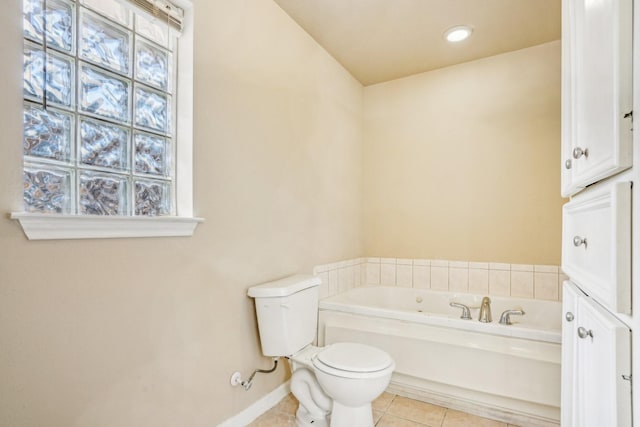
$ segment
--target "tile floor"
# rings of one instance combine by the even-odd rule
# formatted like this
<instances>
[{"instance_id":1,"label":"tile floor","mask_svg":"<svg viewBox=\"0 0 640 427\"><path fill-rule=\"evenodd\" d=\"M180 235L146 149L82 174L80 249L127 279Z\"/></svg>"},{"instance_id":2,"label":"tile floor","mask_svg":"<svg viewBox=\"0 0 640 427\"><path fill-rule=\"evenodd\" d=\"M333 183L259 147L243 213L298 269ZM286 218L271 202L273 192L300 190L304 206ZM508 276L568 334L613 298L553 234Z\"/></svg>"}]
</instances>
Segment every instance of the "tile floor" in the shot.
<instances>
[{"instance_id":1,"label":"tile floor","mask_svg":"<svg viewBox=\"0 0 640 427\"><path fill-rule=\"evenodd\" d=\"M375 427L517 427L505 423L422 402L385 392L372 403ZM290 394L277 405L254 421L247 427L270 427L295 426L295 414L298 404L296 399Z\"/></svg>"}]
</instances>

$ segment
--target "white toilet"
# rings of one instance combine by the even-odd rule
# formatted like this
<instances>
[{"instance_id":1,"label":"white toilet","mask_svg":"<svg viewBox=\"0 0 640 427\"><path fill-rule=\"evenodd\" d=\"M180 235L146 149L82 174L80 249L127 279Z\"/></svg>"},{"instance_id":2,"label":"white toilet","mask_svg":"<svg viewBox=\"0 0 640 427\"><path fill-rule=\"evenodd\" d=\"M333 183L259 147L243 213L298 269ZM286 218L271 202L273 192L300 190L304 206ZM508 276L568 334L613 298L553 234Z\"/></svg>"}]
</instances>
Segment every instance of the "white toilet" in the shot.
<instances>
[{"instance_id":1,"label":"white toilet","mask_svg":"<svg viewBox=\"0 0 640 427\"><path fill-rule=\"evenodd\" d=\"M307 275L297 275L252 287L248 291L248 295L254 297L262 349L264 356L286 356L292 363L291 390L300 403L296 418L297 426L332 427L373 427L371 404L388 386L395 364L391 357L382 350L366 345L354 343L337 343L322 348L311 345L315 337L317 328L319 278Z\"/></svg>"}]
</instances>

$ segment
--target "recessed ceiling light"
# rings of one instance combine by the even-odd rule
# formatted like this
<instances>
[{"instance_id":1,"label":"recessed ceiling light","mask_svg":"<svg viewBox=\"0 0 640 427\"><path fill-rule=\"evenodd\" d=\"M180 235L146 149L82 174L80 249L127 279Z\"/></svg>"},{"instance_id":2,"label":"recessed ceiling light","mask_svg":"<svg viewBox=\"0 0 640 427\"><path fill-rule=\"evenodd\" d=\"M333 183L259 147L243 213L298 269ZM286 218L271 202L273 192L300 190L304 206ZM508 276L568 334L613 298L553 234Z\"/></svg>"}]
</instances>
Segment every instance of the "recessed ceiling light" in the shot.
<instances>
[{"instance_id":1,"label":"recessed ceiling light","mask_svg":"<svg viewBox=\"0 0 640 427\"><path fill-rule=\"evenodd\" d=\"M455 26L447 30L443 35L446 40L450 42L459 42L464 40L468 38L471 34L473 30L470 26L466 25L458 25L460 26Z\"/></svg>"}]
</instances>

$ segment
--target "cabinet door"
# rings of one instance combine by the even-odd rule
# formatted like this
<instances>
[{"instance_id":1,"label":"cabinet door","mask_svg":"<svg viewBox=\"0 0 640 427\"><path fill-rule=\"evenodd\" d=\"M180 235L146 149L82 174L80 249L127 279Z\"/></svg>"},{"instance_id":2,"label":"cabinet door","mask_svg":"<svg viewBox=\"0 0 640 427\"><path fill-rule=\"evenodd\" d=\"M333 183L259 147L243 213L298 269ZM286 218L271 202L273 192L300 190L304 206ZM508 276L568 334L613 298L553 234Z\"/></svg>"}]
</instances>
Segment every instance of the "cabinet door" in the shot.
<instances>
[{"instance_id":1,"label":"cabinet door","mask_svg":"<svg viewBox=\"0 0 640 427\"><path fill-rule=\"evenodd\" d=\"M630 167L632 163L632 114L632 0L563 0L563 74L562 187L562 196L568 196L593 183Z\"/></svg>"},{"instance_id":2,"label":"cabinet door","mask_svg":"<svg viewBox=\"0 0 640 427\"><path fill-rule=\"evenodd\" d=\"M631 383L629 379L631 374L630 355L630 330L590 298L578 298L575 326L577 336L575 350L575 385L573 401L577 403L572 424L582 427L601 427L606 426L631 427Z\"/></svg>"},{"instance_id":3,"label":"cabinet door","mask_svg":"<svg viewBox=\"0 0 640 427\"><path fill-rule=\"evenodd\" d=\"M563 207L562 268L565 273L588 294L615 312L629 314L631 309L631 183L627 182L600 183L577 195Z\"/></svg>"},{"instance_id":4,"label":"cabinet door","mask_svg":"<svg viewBox=\"0 0 640 427\"><path fill-rule=\"evenodd\" d=\"M561 425L564 427L577 427L577 418L575 414L577 410L576 393L577 388L575 371L577 366L576 361L577 330L576 323L576 318L578 307L578 299L585 296L575 285L566 280L563 285L563 312L562 335L561 396Z\"/></svg>"}]
</instances>

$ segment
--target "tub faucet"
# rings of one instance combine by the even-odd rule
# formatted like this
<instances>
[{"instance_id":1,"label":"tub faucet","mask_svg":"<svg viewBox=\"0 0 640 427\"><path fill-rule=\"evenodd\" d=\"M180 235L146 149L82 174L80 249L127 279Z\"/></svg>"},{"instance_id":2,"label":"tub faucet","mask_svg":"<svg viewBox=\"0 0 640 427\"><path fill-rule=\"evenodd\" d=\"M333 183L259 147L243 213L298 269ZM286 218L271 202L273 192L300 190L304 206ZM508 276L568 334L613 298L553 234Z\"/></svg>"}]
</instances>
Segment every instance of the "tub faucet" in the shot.
<instances>
[{"instance_id":1,"label":"tub faucet","mask_svg":"<svg viewBox=\"0 0 640 427\"><path fill-rule=\"evenodd\" d=\"M460 308L462 309L462 313L460 317L462 319L467 320L471 320L472 318L470 312L470 310L468 306L463 304L454 302L450 302L449 306L454 307Z\"/></svg>"},{"instance_id":2,"label":"tub faucet","mask_svg":"<svg viewBox=\"0 0 640 427\"><path fill-rule=\"evenodd\" d=\"M525 313L523 309L516 309L514 310L507 310L503 312L500 318L499 322L500 324L511 325L512 323L510 317L512 315L524 315Z\"/></svg>"},{"instance_id":3,"label":"tub faucet","mask_svg":"<svg viewBox=\"0 0 640 427\"><path fill-rule=\"evenodd\" d=\"M481 322L486 323L492 322L491 309L490 305L491 301L489 297L484 297L482 300L479 315L479 319L477 319Z\"/></svg>"}]
</instances>

